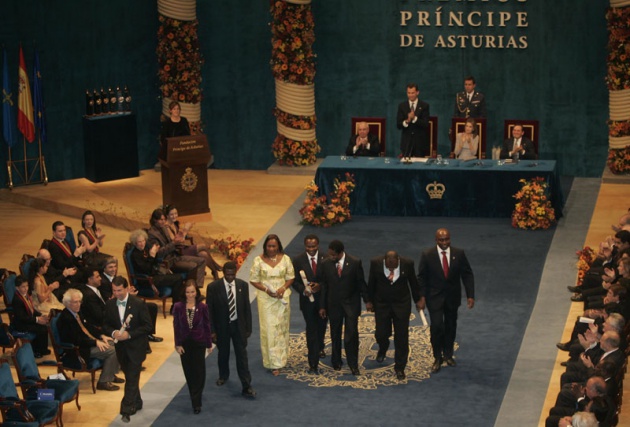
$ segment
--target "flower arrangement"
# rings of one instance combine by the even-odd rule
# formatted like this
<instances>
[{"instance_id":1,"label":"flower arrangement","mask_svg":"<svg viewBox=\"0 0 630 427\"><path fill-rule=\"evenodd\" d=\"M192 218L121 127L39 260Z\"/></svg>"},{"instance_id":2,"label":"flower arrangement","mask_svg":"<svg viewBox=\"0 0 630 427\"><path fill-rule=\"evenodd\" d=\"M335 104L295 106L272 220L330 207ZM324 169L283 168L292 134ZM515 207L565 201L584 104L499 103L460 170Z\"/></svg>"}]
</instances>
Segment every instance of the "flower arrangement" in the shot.
<instances>
[{"instance_id":1,"label":"flower arrangement","mask_svg":"<svg viewBox=\"0 0 630 427\"><path fill-rule=\"evenodd\" d=\"M167 97L180 102L193 103L200 103L202 99L201 83L202 79L201 70L204 60L200 50L198 36L198 20L182 21L160 15L159 20L157 54L159 67L158 74L161 83L160 87L163 97Z\"/></svg>"},{"instance_id":2,"label":"flower arrangement","mask_svg":"<svg viewBox=\"0 0 630 427\"><path fill-rule=\"evenodd\" d=\"M278 133L272 145L272 151L274 156L280 165L293 166L303 166L315 163L316 159L316 154L321 151L321 147L317 144L317 140L311 141L296 141L288 138Z\"/></svg>"},{"instance_id":3,"label":"flower arrangement","mask_svg":"<svg viewBox=\"0 0 630 427\"><path fill-rule=\"evenodd\" d=\"M591 264L595 258L595 253L593 249L588 246L586 246L581 250L576 251L576 255L578 256L578 261L576 265L578 270L577 282L577 286L581 286L586 273L590 268Z\"/></svg>"},{"instance_id":4,"label":"flower arrangement","mask_svg":"<svg viewBox=\"0 0 630 427\"><path fill-rule=\"evenodd\" d=\"M241 267L253 247L253 243L254 239L252 238L241 240L237 237L228 236L214 239L211 249L223 254L228 259L236 263L238 270Z\"/></svg>"},{"instance_id":5,"label":"flower arrangement","mask_svg":"<svg viewBox=\"0 0 630 427\"><path fill-rule=\"evenodd\" d=\"M340 224L351 219L350 206L350 195L355 187L355 181L352 174L346 172L344 181L340 181L339 177L334 179L334 192L330 194L330 203L327 205L327 197L324 195L318 196L318 186L312 181L306 188L307 193L302 207L299 212L302 217L302 224L307 224L320 227L329 227L336 224Z\"/></svg>"},{"instance_id":6,"label":"flower arrangement","mask_svg":"<svg viewBox=\"0 0 630 427\"><path fill-rule=\"evenodd\" d=\"M294 115L283 111L276 107L273 112L277 120L283 125L293 129L309 130L315 128L316 122L316 116Z\"/></svg>"},{"instance_id":7,"label":"flower arrangement","mask_svg":"<svg viewBox=\"0 0 630 427\"><path fill-rule=\"evenodd\" d=\"M315 55L312 49L312 45L315 41L313 16L310 4L306 5L291 4L282 0L271 0L270 7L272 18L271 24L272 36L272 54L270 64L275 78L286 82L298 84L312 84L315 76Z\"/></svg>"},{"instance_id":8,"label":"flower arrangement","mask_svg":"<svg viewBox=\"0 0 630 427\"><path fill-rule=\"evenodd\" d=\"M609 8L606 14L608 25L609 36L608 45L608 55L607 59L608 65L608 72L606 77L606 81L609 90L617 90L630 89L630 44L628 39L630 38L630 8L625 7L623 8Z\"/></svg>"},{"instance_id":9,"label":"flower arrangement","mask_svg":"<svg viewBox=\"0 0 630 427\"><path fill-rule=\"evenodd\" d=\"M529 181L522 179L518 180L524 186L513 196L517 201L512 216L512 226L516 228L529 229L547 229L556 222L555 213L548 196L548 186L543 177L535 177Z\"/></svg>"},{"instance_id":10,"label":"flower arrangement","mask_svg":"<svg viewBox=\"0 0 630 427\"><path fill-rule=\"evenodd\" d=\"M609 136L614 137L619 137L630 136L630 120L614 121L616 120L608 120L609 132Z\"/></svg>"},{"instance_id":11,"label":"flower arrangement","mask_svg":"<svg viewBox=\"0 0 630 427\"><path fill-rule=\"evenodd\" d=\"M613 174L626 174L630 173L630 145L629 145L622 149L609 149L607 161L607 165Z\"/></svg>"}]
</instances>

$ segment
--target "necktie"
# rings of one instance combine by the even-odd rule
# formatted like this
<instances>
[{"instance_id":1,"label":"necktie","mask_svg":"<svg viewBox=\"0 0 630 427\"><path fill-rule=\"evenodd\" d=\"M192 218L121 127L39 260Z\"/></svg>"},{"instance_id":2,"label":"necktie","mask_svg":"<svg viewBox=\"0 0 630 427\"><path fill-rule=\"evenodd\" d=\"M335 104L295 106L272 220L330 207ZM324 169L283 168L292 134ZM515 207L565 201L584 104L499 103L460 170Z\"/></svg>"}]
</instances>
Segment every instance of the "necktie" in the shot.
<instances>
[{"instance_id":1,"label":"necktie","mask_svg":"<svg viewBox=\"0 0 630 427\"><path fill-rule=\"evenodd\" d=\"M340 262L338 263L337 264L337 269L338 277L341 277L342 273L342 266Z\"/></svg>"},{"instance_id":2,"label":"necktie","mask_svg":"<svg viewBox=\"0 0 630 427\"><path fill-rule=\"evenodd\" d=\"M233 284L230 284L228 288L228 297L229 315L230 321L235 321L236 319L236 308L234 295L233 288Z\"/></svg>"},{"instance_id":3,"label":"necktie","mask_svg":"<svg viewBox=\"0 0 630 427\"><path fill-rule=\"evenodd\" d=\"M448 260L446 255L446 251L442 251L442 265L444 273L444 275L447 279L449 271L449 267Z\"/></svg>"},{"instance_id":4,"label":"necktie","mask_svg":"<svg viewBox=\"0 0 630 427\"><path fill-rule=\"evenodd\" d=\"M390 272L388 276L388 280L393 284L394 279L394 275L395 269L389 269Z\"/></svg>"},{"instance_id":5,"label":"necktie","mask_svg":"<svg viewBox=\"0 0 630 427\"><path fill-rule=\"evenodd\" d=\"M415 111L415 103L412 103L411 106L411 111Z\"/></svg>"},{"instance_id":6,"label":"necktie","mask_svg":"<svg viewBox=\"0 0 630 427\"><path fill-rule=\"evenodd\" d=\"M79 324L80 327L84 334L88 336L90 339L97 340L87 329L83 323L80 317L79 313L77 313L75 318Z\"/></svg>"},{"instance_id":7,"label":"necktie","mask_svg":"<svg viewBox=\"0 0 630 427\"><path fill-rule=\"evenodd\" d=\"M316 259L317 258L313 257L311 259L311 264L312 270L314 275L316 275L317 271L317 266Z\"/></svg>"}]
</instances>

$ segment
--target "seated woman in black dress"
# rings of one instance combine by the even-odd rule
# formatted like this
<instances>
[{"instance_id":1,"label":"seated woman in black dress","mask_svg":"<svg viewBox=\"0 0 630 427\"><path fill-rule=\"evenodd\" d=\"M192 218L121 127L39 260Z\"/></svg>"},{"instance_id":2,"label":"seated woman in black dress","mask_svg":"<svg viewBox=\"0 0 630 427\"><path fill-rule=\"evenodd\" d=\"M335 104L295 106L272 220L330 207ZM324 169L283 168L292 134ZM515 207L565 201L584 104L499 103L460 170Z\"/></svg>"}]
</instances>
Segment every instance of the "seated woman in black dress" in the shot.
<instances>
[{"instance_id":1,"label":"seated woman in black dress","mask_svg":"<svg viewBox=\"0 0 630 427\"><path fill-rule=\"evenodd\" d=\"M97 226L94 214L90 210L83 212L82 219L82 229L78 234L79 243L86 247L86 251L83 255L83 258L89 265L99 269L103 268L106 260L112 256L101 252L100 252L105 236L102 232L101 228Z\"/></svg>"},{"instance_id":2,"label":"seated woman in black dress","mask_svg":"<svg viewBox=\"0 0 630 427\"><path fill-rule=\"evenodd\" d=\"M34 336L31 343L35 357L40 358L51 353L48 349L48 333L47 324L49 319L47 314L43 314L35 309L29 290L29 283L25 276L20 275L15 278L16 290L12 303L14 314L12 325L12 330L18 333L18 337L21 334Z\"/></svg>"},{"instance_id":3,"label":"seated woman in black dress","mask_svg":"<svg viewBox=\"0 0 630 427\"><path fill-rule=\"evenodd\" d=\"M130 257L131 263L135 274L143 274L151 277L153 282L153 292L162 296L173 296L173 303L177 301L181 292L181 288L183 284L183 279L181 275L165 270L157 256L159 245L155 244L151 248L147 248L147 233L143 230L139 229L132 232L130 236L130 241L134 248ZM139 295L143 295L143 287L146 283L139 282Z\"/></svg>"},{"instance_id":4,"label":"seated woman in black dress","mask_svg":"<svg viewBox=\"0 0 630 427\"><path fill-rule=\"evenodd\" d=\"M211 255L209 250L205 244L192 244L187 235L188 231L192 228L192 223L188 223L180 224L178 217L178 212L176 207L168 204L164 209L164 214L166 217L166 223L165 228L173 241L178 234L183 237L184 243L178 246L178 252L182 255L186 255L205 258L206 262L206 266L211 269L214 280L218 280L219 276L218 272L222 269L216 262Z\"/></svg>"}]
</instances>

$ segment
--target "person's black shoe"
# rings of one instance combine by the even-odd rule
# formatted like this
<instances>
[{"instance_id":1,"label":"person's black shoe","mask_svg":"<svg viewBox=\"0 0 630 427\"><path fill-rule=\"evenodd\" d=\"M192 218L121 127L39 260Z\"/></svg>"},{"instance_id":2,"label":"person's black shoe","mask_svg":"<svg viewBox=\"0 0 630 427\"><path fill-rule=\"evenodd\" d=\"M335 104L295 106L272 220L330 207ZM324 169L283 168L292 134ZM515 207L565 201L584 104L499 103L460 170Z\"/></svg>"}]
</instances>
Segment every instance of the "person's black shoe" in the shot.
<instances>
[{"instance_id":1,"label":"person's black shoe","mask_svg":"<svg viewBox=\"0 0 630 427\"><path fill-rule=\"evenodd\" d=\"M360 369L359 371L358 367L352 367L350 368L352 375L356 376L360 375Z\"/></svg>"},{"instance_id":2,"label":"person's black shoe","mask_svg":"<svg viewBox=\"0 0 630 427\"><path fill-rule=\"evenodd\" d=\"M576 302L583 302L585 300L583 295L579 294L579 295L577 294L571 297L571 301Z\"/></svg>"},{"instance_id":3,"label":"person's black shoe","mask_svg":"<svg viewBox=\"0 0 630 427\"><path fill-rule=\"evenodd\" d=\"M121 422L122 421L124 423L129 423L130 421L130 416L127 414L122 414Z\"/></svg>"},{"instance_id":4,"label":"person's black shoe","mask_svg":"<svg viewBox=\"0 0 630 427\"><path fill-rule=\"evenodd\" d=\"M378 363L382 363L384 360L386 356L386 352L381 351L379 350L377 354L376 360Z\"/></svg>"},{"instance_id":5,"label":"person's black shoe","mask_svg":"<svg viewBox=\"0 0 630 427\"><path fill-rule=\"evenodd\" d=\"M249 398L254 398L256 397L256 393L254 389L250 386L251 387L244 388L242 391L242 396Z\"/></svg>"},{"instance_id":6,"label":"person's black shoe","mask_svg":"<svg viewBox=\"0 0 630 427\"><path fill-rule=\"evenodd\" d=\"M318 369L319 368L315 367L311 366L310 368L309 366L308 374L317 375L319 374Z\"/></svg>"},{"instance_id":7,"label":"person's black shoe","mask_svg":"<svg viewBox=\"0 0 630 427\"><path fill-rule=\"evenodd\" d=\"M457 366L455 361L452 357L448 357L450 358L446 358L446 364L451 367Z\"/></svg>"},{"instance_id":8,"label":"person's black shoe","mask_svg":"<svg viewBox=\"0 0 630 427\"><path fill-rule=\"evenodd\" d=\"M436 373L440 371L442 363L442 359L435 359L435 360L432 366L431 371L432 373Z\"/></svg>"},{"instance_id":9,"label":"person's black shoe","mask_svg":"<svg viewBox=\"0 0 630 427\"><path fill-rule=\"evenodd\" d=\"M114 377L114 378L112 382L115 383L120 384L125 383L125 380L119 377L115 376Z\"/></svg>"},{"instance_id":10,"label":"person's black shoe","mask_svg":"<svg viewBox=\"0 0 630 427\"><path fill-rule=\"evenodd\" d=\"M396 374L397 379L400 381L404 380L406 377L405 372L400 370L395 372Z\"/></svg>"},{"instance_id":11,"label":"person's black shoe","mask_svg":"<svg viewBox=\"0 0 630 427\"><path fill-rule=\"evenodd\" d=\"M150 354L152 353L152 349L151 349L150 345L147 345L146 354Z\"/></svg>"},{"instance_id":12,"label":"person's black shoe","mask_svg":"<svg viewBox=\"0 0 630 427\"><path fill-rule=\"evenodd\" d=\"M321 350L319 354L320 359L321 358L325 358L326 356L325 350Z\"/></svg>"},{"instance_id":13,"label":"person's black shoe","mask_svg":"<svg viewBox=\"0 0 630 427\"><path fill-rule=\"evenodd\" d=\"M571 342L563 343L560 342L556 344L556 347L560 350L568 352L570 348L570 343Z\"/></svg>"},{"instance_id":14,"label":"person's black shoe","mask_svg":"<svg viewBox=\"0 0 630 427\"><path fill-rule=\"evenodd\" d=\"M219 386L223 386L225 384L226 380L227 379L219 378L218 378L216 382L216 385Z\"/></svg>"},{"instance_id":15,"label":"person's black shoe","mask_svg":"<svg viewBox=\"0 0 630 427\"><path fill-rule=\"evenodd\" d=\"M148 340L151 342L162 342L163 340L163 338L162 337L158 337L152 334L149 334L148 336Z\"/></svg>"},{"instance_id":16,"label":"person's black shoe","mask_svg":"<svg viewBox=\"0 0 630 427\"><path fill-rule=\"evenodd\" d=\"M568 365L567 361L564 361L560 363L561 366L566 367Z\"/></svg>"},{"instance_id":17,"label":"person's black shoe","mask_svg":"<svg viewBox=\"0 0 630 427\"><path fill-rule=\"evenodd\" d=\"M198 414L201 412L201 408L199 407L194 407L193 409L193 413L197 415Z\"/></svg>"},{"instance_id":18,"label":"person's black shoe","mask_svg":"<svg viewBox=\"0 0 630 427\"><path fill-rule=\"evenodd\" d=\"M120 389L120 387L115 385L110 382L98 382L96 388L98 390L112 391L116 391Z\"/></svg>"},{"instance_id":19,"label":"person's black shoe","mask_svg":"<svg viewBox=\"0 0 630 427\"><path fill-rule=\"evenodd\" d=\"M581 293L582 291L582 287L578 286L567 286L567 287L570 292L577 293Z\"/></svg>"}]
</instances>

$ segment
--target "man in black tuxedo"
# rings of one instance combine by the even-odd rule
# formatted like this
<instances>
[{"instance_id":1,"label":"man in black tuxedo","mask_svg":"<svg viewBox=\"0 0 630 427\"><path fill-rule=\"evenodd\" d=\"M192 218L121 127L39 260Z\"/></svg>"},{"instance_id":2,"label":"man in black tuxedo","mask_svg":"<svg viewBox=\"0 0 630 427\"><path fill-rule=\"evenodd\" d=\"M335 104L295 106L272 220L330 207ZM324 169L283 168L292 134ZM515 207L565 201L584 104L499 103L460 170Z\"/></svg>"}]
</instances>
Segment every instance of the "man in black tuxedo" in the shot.
<instances>
[{"instance_id":1,"label":"man in black tuxedo","mask_svg":"<svg viewBox=\"0 0 630 427\"><path fill-rule=\"evenodd\" d=\"M366 306L367 310L375 313L375 320L376 326L375 337L379 347L377 355L377 362L382 363L386 356L392 331L392 323L394 329L395 363L394 369L398 380L402 380L406 378L404 371L408 360L409 350L409 322L411 311L411 304L412 298L417 308L420 311L420 292L413 261L400 257L396 251L388 251L385 256L376 257L371 260L368 284L368 302Z\"/></svg>"},{"instance_id":2,"label":"man in black tuxedo","mask_svg":"<svg viewBox=\"0 0 630 427\"><path fill-rule=\"evenodd\" d=\"M248 365L247 340L252 331L252 322L251 307L249 297L249 285L244 281L236 278L236 264L230 261L225 263L223 267L224 278L214 281L207 286L206 295L206 300L212 321L213 333L218 349L218 355L219 377L216 382L217 386L223 386L229 377L230 340L234 348L238 373L242 386L242 396L250 398L254 398L257 394L251 386L251 376ZM230 305L229 292L234 296L234 304Z\"/></svg>"},{"instance_id":3,"label":"man in black tuxedo","mask_svg":"<svg viewBox=\"0 0 630 427\"><path fill-rule=\"evenodd\" d=\"M400 149L403 157L424 157L429 156L430 152L429 127L429 104L418 99L419 92L418 85L414 83L407 84L407 96L408 100L399 104L397 114L397 128L401 130L401 142Z\"/></svg>"},{"instance_id":4,"label":"man in black tuxedo","mask_svg":"<svg viewBox=\"0 0 630 427\"><path fill-rule=\"evenodd\" d=\"M512 138L506 139L503 144L500 154L500 159L510 159L535 160L537 157L534 146L531 140L524 136L523 126L519 124L513 126L512 131Z\"/></svg>"},{"instance_id":5,"label":"man in black tuxedo","mask_svg":"<svg viewBox=\"0 0 630 427\"><path fill-rule=\"evenodd\" d=\"M360 375L358 364L359 342L358 319L361 314L361 296L367 303L367 288L364 276L361 260L346 253L342 241L334 240L329 245L327 259L323 261L318 269L318 281L322 287L320 299L320 316L324 318L328 316L330 323L330 330L332 345L332 353L331 362L334 370L340 371L342 365L341 354L341 333L345 323L343 340L348 364L353 375Z\"/></svg>"},{"instance_id":6,"label":"man in black tuxedo","mask_svg":"<svg viewBox=\"0 0 630 427\"><path fill-rule=\"evenodd\" d=\"M79 353L86 362L91 358L103 360L103 367L97 385L97 390L116 391L120 387L112 383L124 383L124 380L115 375L120 369L112 339L103 334L100 328L90 323L84 313L82 304L83 296L80 290L70 288L63 296L63 302L65 309L61 312L57 325L62 342L71 343L79 347Z\"/></svg>"},{"instance_id":7,"label":"man in black tuxedo","mask_svg":"<svg viewBox=\"0 0 630 427\"><path fill-rule=\"evenodd\" d=\"M450 234L447 229L441 228L436 231L436 240L437 246L423 252L420 259L418 276L421 299L419 308L424 310L425 302L430 314L430 326L431 342L434 358L432 372L438 373L444 360L450 366L456 365L453 355L457 323L457 312L461 302L461 283L463 283L467 298L467 305L470 310L474 307L474 277L472 269L463 250L450 246Z\"/></svg>"},{"instance_id":8,"label":"man in black tuxedo","mask_svg":"<svg viewBox=\"0 0 630 427\"><path fill-rule=\"evenodd\" d=\"M103 330L105 334L118 341L115 345L117 357L126 378L124 394L121 404L120 411L123 422L128 423L132 415L142 408L143 404L139 387L139 382L142 363L145 359L148 342L147 336L151 333L152 326L146 305L141 299L129 294L129 286L127 280L120 276L113 279L112 288L114 299L109 300L106 304ZM127 328L122 331L123 324Z\"/></svg>"},{"instance_id":9,"label":"man in black tuxedo","mask_svg":"<svg viewBox=\"0 0 630 427\"><path fill-rule=\"evenodd\" d=\"M486 109L485 98L483 94L475 90L476 84L475 80L473 76L469 76L464 79L464 84L465 90L456 94L456 100L454 112L454 117L465 118L471 117L474 118L481 118L486 117Z\"/></svg>"},{"instance_id":10,"label":"man in black tuxedo","mask_svg":"<svg viewBox=\"0 0 630 427\"><path fill-rule=\"evenodd\" d=\"M53 236L47 248L51 256L51 265L58 271L62 271L69 269L76 268L76 273L71 276L71 282L80 284L85 278L81 256L86 252L86 247L82 245L78 246L73 252L66 238L66 227L62 221L55 221L52 226Z\"/></svg>"},{"instance_id":11,"label":"man in black tuxedo","mask_svg":"<svg viewBox=\"0 0 630 427\"><path fill-rule=\"evenodd\" d=\"M313 234L309 234L304 239L305 251L297 256L293 260L293 265L295 273L295 280L292 285L300 296L300 306L306 325L306 338L308 353L309 373L314 374L318 374L318 366L320 357L325 357L324 344L324 340L327 324L327 319L319 317L319 311L320 305L321 287L316 278L317 272L317 267L324 261L324 256L319 253L319 237ZM301 274L303 272L306 277L306 282L305 284Z\"/></svg>"},{"instance_id":12,"label":"man in black tuxedo","mask_svg":"<svg viewBox=\"0 0 630 427\"><path fill-rule=\"evenodd\" d=\"M380 153L380 146L378 136L369 133L369 126L367 122L359 122L357 125L358 134L352 136L346 149L346 156L360 156L377 157Z\"/></svg>"},{"instance_id":13,"label":"man in black tuxedo","mask_svg":"<svg viewBox=\"0 0 630 427\"><path fill-rule=\"evenodd\" d=\"M103 297L100 291L101 285L101 277L98 269L91 267L87 269L88 275L87 284L79 287L79 289L83 295L83 299L81 307L82 313L83 316L88 323L100 329L102 328L104 321L104 314L106 301Z\"/></svg>"}]
</instances>

